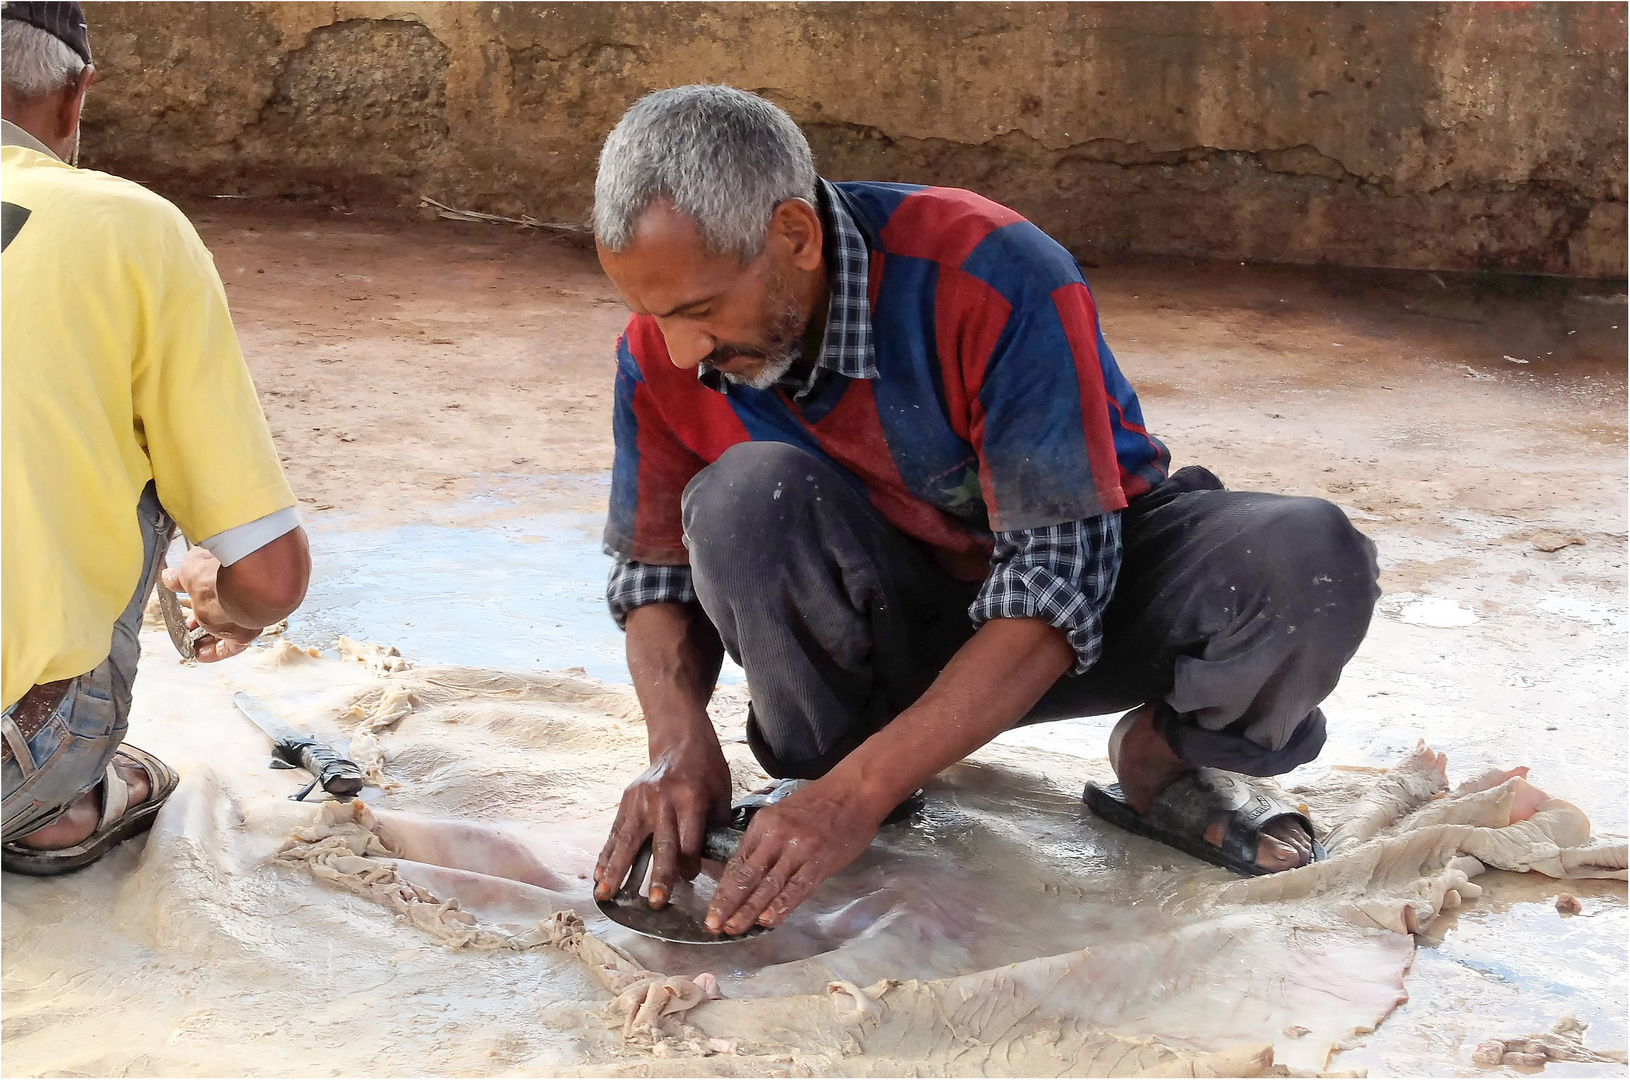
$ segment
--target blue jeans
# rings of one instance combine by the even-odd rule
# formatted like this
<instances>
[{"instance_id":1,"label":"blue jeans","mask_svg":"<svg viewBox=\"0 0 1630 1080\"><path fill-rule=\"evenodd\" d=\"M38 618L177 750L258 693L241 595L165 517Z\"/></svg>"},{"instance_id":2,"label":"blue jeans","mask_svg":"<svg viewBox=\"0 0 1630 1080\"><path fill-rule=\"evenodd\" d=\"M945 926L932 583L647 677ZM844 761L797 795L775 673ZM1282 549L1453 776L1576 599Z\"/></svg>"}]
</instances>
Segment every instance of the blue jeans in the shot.
<instances>
[{"instance_id":1,"label":"blue jeans","mask_svg":"<svg viewBox=\"0 0 1630 1080\"><path fill-rule=\"evenodd\" d=\"M140 499L137 512L144 542L144 566L136 591L113 627L109 658L90 672L71 679L61 702L41 729L25 742L32 761L23 761L15 752L3 763L3 806L0 810L4 842L9 842L51 823L100 781L126 733L133 683L140 653L139 636L147 597L151 594L173 526L158 501L153 484L149 483ZM9 726L15 705L4 714Z\"/></svg>"}]
</instances>

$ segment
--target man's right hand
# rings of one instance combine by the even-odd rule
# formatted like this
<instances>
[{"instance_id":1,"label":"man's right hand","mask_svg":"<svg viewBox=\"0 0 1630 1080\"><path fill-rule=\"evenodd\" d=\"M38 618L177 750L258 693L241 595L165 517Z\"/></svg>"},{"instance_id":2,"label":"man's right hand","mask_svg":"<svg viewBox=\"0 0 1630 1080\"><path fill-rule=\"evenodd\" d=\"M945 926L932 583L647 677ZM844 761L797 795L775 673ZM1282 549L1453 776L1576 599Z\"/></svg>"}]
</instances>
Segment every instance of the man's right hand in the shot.
<instances>
[{"instance_id":1,"label":"man's right hand","mask_svg":"<svg viewBox=\"0 0 1630 1080\"><path fill-rule=\"evenodd\" d=\"M190 547L178 566L163 571L162 580L165 587L189 595L192 611L191 627L202 626L210 635L199 643L197 659L208 663L239 653L260 634L261 628L289 616L304 599L310 575L309 545L303 529L296 527L224 568L210 551L198 546Z\"/></svg>"},{"instance_id":2,"label":"man's right hand","mask_svg":"<svg viewBox=\"0 0 1630 1080\"><path fill-rule=\"evenodd\" d=\"M647 838L651 838L653 850L650 901L652 907L664 907L680 872L682 858L691 876L701 855L705 833L710 820L723 822L728 816L732 791L731 775L716 736L709 727L654 753L649 767L625 790L612 831L596 865L594 894L598 900L609 900L620 888L637 853Z\"/></svg>"},{"instance_id":3,"label":"man's right hand","mask_svg":"<svg viewBox=\"0 0 1630 1080\"><path fill-rule=\"evenodd\" d=\"M238 625L225 613L219 594L218 577L222 567L213 554L202 547L195 546L188 549L179 566L162 570L162 586L173 591L188 594L193 615L186 621L189 629L203 627L209 635L196 643L196 658L199 662L211 663L236 655L248 647L262 631L262 627Z\"/></svg>"}]
</instances>

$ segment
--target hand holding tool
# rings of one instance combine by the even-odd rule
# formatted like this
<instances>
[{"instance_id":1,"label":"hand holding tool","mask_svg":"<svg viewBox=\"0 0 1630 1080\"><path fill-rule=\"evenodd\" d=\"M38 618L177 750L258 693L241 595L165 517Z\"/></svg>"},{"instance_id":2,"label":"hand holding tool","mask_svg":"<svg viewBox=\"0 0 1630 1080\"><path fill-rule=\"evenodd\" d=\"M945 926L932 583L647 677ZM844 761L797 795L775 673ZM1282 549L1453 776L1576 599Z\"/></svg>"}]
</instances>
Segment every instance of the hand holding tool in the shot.
<instances>
[{"instance_id":1,"label":"hand holding tool","mask_svg":"<svg viewBox=\"0 0 1630 1080\"><path fill-rule=\"evenodd\" d=\"M186 624L186 616L180 605L177 593L166 587L161 576L156 584L156 593L169 637L184 661L196 659L198 644L210 634L202 625L189 629Z\"/></svg>"},{"instance_id":2,"label":"hand holding tool","mask_svg":"<svg viewBox=\"0 0 1630 1080\"><path fill-rule=\"evenodd\" d=\"M647 897L641 894L652 856L652 841L648 837L636 855L622 886L610 900L597 901L598 908L611 920L643 935L667 941L689 944L719 944L741 941L764 932L771 928L756 925L743 934L733 936L708 931L702 917L671 901L663 908L652 908ZM710 828L704 836L703 858L726 864L734 854L744 836L743 832L730 828Z\"/></svg>"}]
</instances>

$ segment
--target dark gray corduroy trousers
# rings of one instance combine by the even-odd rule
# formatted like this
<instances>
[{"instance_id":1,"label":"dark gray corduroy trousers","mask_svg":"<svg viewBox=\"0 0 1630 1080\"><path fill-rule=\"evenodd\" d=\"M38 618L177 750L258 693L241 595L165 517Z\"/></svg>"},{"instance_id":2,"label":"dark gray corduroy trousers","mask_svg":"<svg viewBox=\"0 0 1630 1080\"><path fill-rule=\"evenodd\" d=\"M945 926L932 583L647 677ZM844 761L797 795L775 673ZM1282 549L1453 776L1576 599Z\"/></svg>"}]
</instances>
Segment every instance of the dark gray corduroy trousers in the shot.
<instances>
[{"instance_id":1,"label":"dark gray corduroy trousers","mask_svg":"<svg viewBox=\"0 0 1630 1080\"><path fill-rule=\"evenodd\" d=\"M1325 742L1325 719L1318 705L1331 691L1366 632L1379 591L1375 548L1333 503L1315 498L1229 491L1206 469L1189 466L1123 510L1123 562L1104 624L1103 656L1088 673L1060 678L1020 724L1109 713L1156 701L1156 729L1189 762L1265 777L1314 759ZM974 632L967 611L980 586L952 580L925 552L886 521L850 481L803 450L778 442L737 444L690 482L683 496L683 519L697 597L733 659L745 669L752 698L747 737L762 765L777 777L817 777L915 701Z\"/></svg>"}]
</instances>

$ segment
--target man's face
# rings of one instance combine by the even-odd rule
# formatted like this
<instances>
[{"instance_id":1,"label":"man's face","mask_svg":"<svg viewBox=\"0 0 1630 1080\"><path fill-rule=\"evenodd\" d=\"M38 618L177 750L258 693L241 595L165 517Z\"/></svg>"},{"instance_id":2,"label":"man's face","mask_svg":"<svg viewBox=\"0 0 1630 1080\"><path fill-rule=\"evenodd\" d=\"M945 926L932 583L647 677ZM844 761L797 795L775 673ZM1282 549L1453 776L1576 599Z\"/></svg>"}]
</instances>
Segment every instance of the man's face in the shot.
<instances>
[{"instance_id":1,"label":"man's face","mask_svg":"<svg viewBox=\"0 0 1630 1080\"><path fill-rule=\"evenodd\" d=\"M734 382L762 389L772 385L795 363L811 310L795 296L785 246L771 241L757 257L742 265L734 256L708 253L694 222L662 200L646 211L628 248L620 254L598 247L602 267L632 312L651 315L663 334L672 363L683 369L693 369L704 360Z\"/></svg>"}]
</instances>

